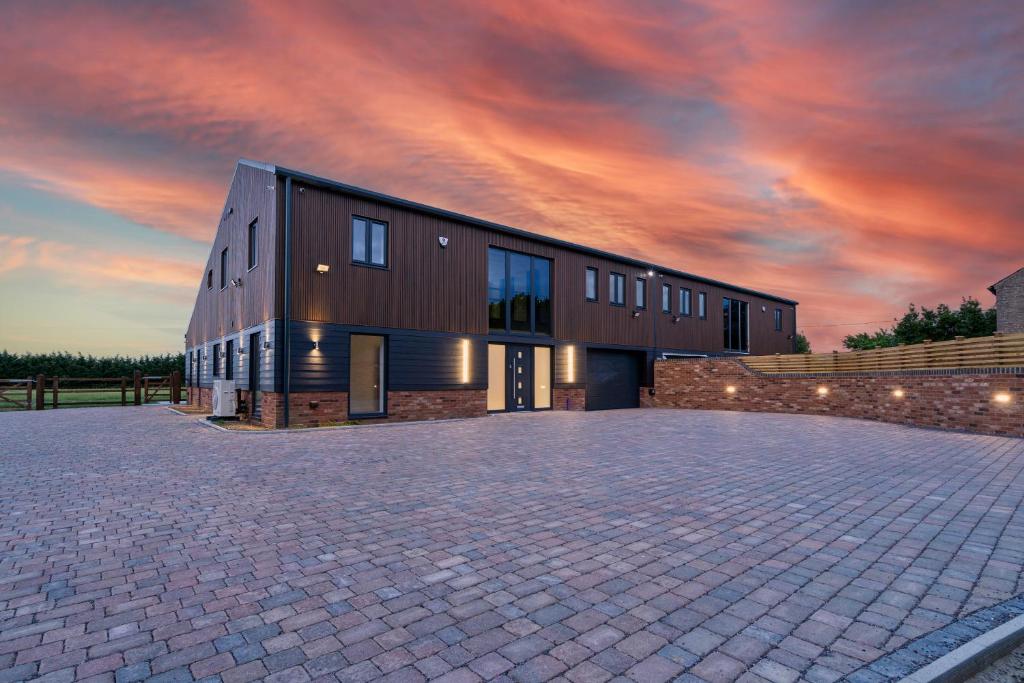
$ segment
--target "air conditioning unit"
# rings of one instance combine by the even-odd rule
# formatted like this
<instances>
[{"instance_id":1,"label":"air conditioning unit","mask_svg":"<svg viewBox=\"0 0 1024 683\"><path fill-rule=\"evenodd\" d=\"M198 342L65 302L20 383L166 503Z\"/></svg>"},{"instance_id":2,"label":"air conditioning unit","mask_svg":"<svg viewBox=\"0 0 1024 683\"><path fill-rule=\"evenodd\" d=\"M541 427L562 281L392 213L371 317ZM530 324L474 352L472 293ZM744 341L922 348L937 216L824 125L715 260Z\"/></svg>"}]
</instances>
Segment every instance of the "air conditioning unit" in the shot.
<instances>
[{"instance_id":1,"label":"air conditioning unit","mask_svg":"<svg viewBox=\"0 0 1024 683\"><path fill-rule=\"evenodd\" d=\"M213 413L214 417L234 417L237 409L235 383L231 380L215 380L213 391Z\"/></svg>"}]
</instances>

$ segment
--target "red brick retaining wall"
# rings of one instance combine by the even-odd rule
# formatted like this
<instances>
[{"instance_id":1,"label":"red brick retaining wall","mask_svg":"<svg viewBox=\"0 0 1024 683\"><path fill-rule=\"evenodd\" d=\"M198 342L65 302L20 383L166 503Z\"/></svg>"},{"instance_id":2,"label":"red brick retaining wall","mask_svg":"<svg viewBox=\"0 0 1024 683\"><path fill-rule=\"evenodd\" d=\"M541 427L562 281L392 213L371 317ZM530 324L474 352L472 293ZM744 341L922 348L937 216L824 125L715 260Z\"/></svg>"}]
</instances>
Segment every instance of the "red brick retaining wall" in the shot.
<instances>
[{"instance_id":1,"label":"red brick retaining wall","mask_svg":"<svg viewBox=\"0 0 1024 683\"><path fill-rule=\"evenodd\" d=\"M820 414L868 419L912 425L963 430L989 434L1024 436L1024 369L1009 372L917 371L876 373L770 376L753 373L738 361L727 359L673 360L656 360L654 407ZM998 391L1011 396L1009 404L997 403L993 397ZM902 389L903 397L898 399L892 392ZM828 394L818 394L819 387L826 387ZM735 387L735 393L726 393L729 386Z\"/></svg>"},{"instance_id":2,"label":"red brick retaining wall","mask_svg":"<svg viewBox=\"0 0 1024 683\"><path fill-rule=\"evenodd\" d=\"M383 418L360 419L360 422L386 422L445 419L482 416L486 415L486 390L449 390L445 391L388 391L388 416ZM289 418L291 426L319 426L348 420L348 394L344 392L294 392L289 395L290 401ZM262 423L269 427L283 427L284 422L283 409L284 405L283 394L264 392L262 404Z\"/></svg>"},{"instance_id":3,"label":"red brick retaining wall","mask_svg":"<svg viewBox=\"0 0 1024 683\"><path fill-rule=\"evenodd\" d=\"M585 410L585 388L553 388L552 407L555 410L567 410L580 411Z\"/></svg>"}]
</instances>

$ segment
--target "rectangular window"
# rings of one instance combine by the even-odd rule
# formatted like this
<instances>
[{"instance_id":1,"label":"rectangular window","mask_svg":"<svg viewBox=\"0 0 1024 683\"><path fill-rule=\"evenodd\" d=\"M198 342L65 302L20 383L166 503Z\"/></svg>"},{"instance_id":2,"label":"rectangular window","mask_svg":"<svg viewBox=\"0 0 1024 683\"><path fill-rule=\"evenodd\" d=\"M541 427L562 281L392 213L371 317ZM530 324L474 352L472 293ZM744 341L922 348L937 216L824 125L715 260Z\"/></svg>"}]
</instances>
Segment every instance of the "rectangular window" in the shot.
<instances>
[{"instance_id":1,"label":"rectangular window","mask_svg":"<svg viewBox=\"0 0 1024 683\"><path fill-rule=\"evenodd\" d=\"M611 305L624 306L624 275L616 273L611 273L609 283L609 300Z\"/></svg>"},{"instance_id":2,"label":"rectangular window","mask_svg":"<svg viewBox=\"0 0 1024 683\"><path fill-rule=\"evenodd\" d=\"M194 355L194 352L190 351L188 354L187 379L186 386L193 386Z\"/></svg>"},{"instance_id":3,"label":"rectangular window","mask_svg":"<svg viewBox=\"0 0 1024 683\"><path fill-rule=\"evenodd\" d=\"M208 271L207 278L207 285L208 289L212 289L213 283L213 271L212 269Z\"/></svg>"},{"instance_id":4,"label":"rectangular window","mask_svg":"<svg viewBox=\"0 0 1024 683\"><path fill-rule=\"evenodd\" d=\"M585 294L586 300L594 302L598 301L598 271L596 268L586 267Z\"/></svg>"},{"instance_id":5,"label":"rectangular window","mask_svg":"<svg viewBox=\"0 0 1024 683\"><path fill-rule=\"evenodd\" d=\"M782 309L776 308L774 311L774 325L775 331L782 331L783 327L783 314Z\"/></svg>"},{"instance_id":6,"label":"rectangular window","mask_svg":"<svg viewBox=\"0 0 1024 683\"><path fill-rule=\"evenodd\" d=\"M388 223L357 216L352 216L352 261L359 264L386 267Z\"/></svg>"},{"instance_id":7,"label":"rectangular window","mask_svg":"<svg viewBox=\"0 0 1024 683\"><path fill-rule=\"evenodd\" d=\"M551 261L547 259L491 247L488 251L488 306L489 330L496 332L544 334L549 336L552 332Z\"/></svg>"},{"instance_id":8,"label":"rectangular window","mask_svg":"<svg viewBox=\"0 0 1024 683\"><path fill-rule=\"evenodd\" d=\"M552 389L551 384L551 348L537 345L534 349L534 409L546 409L551 408Z\"/></svg>"},{"instance_id":9,"label":"rectangular window","mask_svg":"<svg viewBox=\"0 0 1024 683\"><path fill-rule=\"evenodd\" d=\"M691 307L692 303L692 294L690 288L680 288L679 293L679 312L681 316L686 316L688 317L692 315L692 311Z\"/></svg>"},{"instance_id":10,"label":"rectangular window","mask_svg":"<svg viewBox=\"0 0 1024 683\"><path fill-rule=\"evenodd\" d=\"M707 296L705 292L698 292L698 314L700 319L705 320L707 319Z\"/></svg>"},{"instance_id":11,"label":"rectangular window","mask_svg":"<svg viewBox=\"0 0 1024 683\"><path fill-rule=\"evenodd\" d=\"M234 365L235 361L234 354L234 339L226 341L225 362L224 366L225 370L225 379L229 380L233 380L234 376Z\"/></svg>"},{"instance_id":12,"label":"rectangular window","mask_svg":"<svg viewBox=\"0 0 1024 683\"><path fill-rule=\"evenodd\" d=\"M662 289L662 311L665 313L671 313L671 284L663 284Z\"/></svg>"},{"instance_id":13,"label":"rectangular window","mask_svg":"<svg viewBox=\"0 0 1024 683\"><path fill-rule=\"evenodd\" d=\"M749 351L748 327L749 307L747 302L729 298L723 298L723 338L725 350L741 352Z\"/></svg>"},{"instance_id":14,"label":"rectangular window","mask_svg":"<svg viewBox=\"0 0 1024 683\"><path fill-rule=\"evenodd\" d=\"M213 344L213 369L212 373L214 377L220 377L220 344Z\"/></svg>"},{"instance_id":15,"label":"rectangular window","mask_svg":"<svg viewBox=\"0 0 1024 683\"><path fill-rule=\"evenodd\" d=\"M248 227L248 244L247 269L250 270L257 265L258 239L258 220L253 220Z\"/></svg>"},{"instance_id":16,"label":"rectangular window","mask_svg":"<svg viewBox=\"0 0 1024 683\"><path fill-rule=\"evenodd\" d=\"M352 334L350 338L351 344L350 354L349 411L350 415L379 415L384 413L384 381L385 373L384 336Z\"/></svg>"},{"instance_id":17,"label":"rectangular window","mask_svg":"<svg viewBox=\"0 0 1024 683\"><path fill-rule=\"evenodd\" d=\"M227 286L227 272L228 249L224 248L221 253L220 258L220 288L223 289Z\"/></svg>"},{"instance_id":18,"label":"rectangular window","mask_svg":"<svg viewBox=\"0 0 1024 683\"><path fill-rule=\"evenodd\" d=\"M636 278L635 295L636 300L635 304L637 309L642 309L646 308L646 279L642 278Z\"/></svg>"},{"instance_id":19,"label":"rectangular window","mask_svg":"<svg viewBox=\"0 0 1024 683\"><path fill-rule=\"evenodd\" d=\"M506 346L501 344L488 344L488 374L487 411L504 411L506 407Z\"/></svg>"}]
</instances>

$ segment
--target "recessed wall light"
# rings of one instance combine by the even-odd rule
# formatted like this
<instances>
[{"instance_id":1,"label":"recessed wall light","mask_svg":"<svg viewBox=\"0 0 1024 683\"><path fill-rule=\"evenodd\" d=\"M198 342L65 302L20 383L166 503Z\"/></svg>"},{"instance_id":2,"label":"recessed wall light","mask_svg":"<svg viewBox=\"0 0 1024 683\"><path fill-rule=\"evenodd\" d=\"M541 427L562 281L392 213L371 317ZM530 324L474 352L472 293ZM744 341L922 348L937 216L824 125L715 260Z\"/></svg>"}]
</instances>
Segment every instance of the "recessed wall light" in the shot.
<instances>
[{"instance_id":1,"label":"recessed wall light","mask_svg":"<svg viewBox=\"0 0 1024 683\"><path fill-rule=\"evenodd\" d=\"M828 387L824 386L819 386L817 389L817 394L820 396L825 396L829 394L829 390Z\"/></svg>"},{"instance_id":2,"label":"recessed wall light","mask_svg":"<svg viewBox=\"0 0 1024 683\"><path fill-rule=\"evenodd\" d=\"M737 388L734 386L730 385L725 388L725 392L728 394L732 395L737 393Z\"/></svg>"},{"instance_id":3,"label":"recessed wall light","mask_svg":"<svg viewBox=\"0 0 1024 683\"><path fill-rule=\"evenodd\" d=\"M906 395L905 394L904 390L897 388L892 391L892 396L896 398L902 398Z\"/></svg>"},{"instance_id":4,"label":"recessed wall light","mask_svg":"<svg viewBox=\"0 0 1024 683\"><path fill-rule=\"evenodd\" d=\"M1012 396L1007 392L998 392L993 395L993 399L996 403L1005 404L1009 404L1012 400Z\"/></svg>"},{"instance_id":5,"label":"recessed wall light","mask_svg":"<svg viewBox=\"0 0 1024 683\"><path fill-rule=\"evenodd\" d=\"M329 273L330 266L326 264L318 264L316 267L316 272L321 275Z\"/></svg>"}]
</instances>

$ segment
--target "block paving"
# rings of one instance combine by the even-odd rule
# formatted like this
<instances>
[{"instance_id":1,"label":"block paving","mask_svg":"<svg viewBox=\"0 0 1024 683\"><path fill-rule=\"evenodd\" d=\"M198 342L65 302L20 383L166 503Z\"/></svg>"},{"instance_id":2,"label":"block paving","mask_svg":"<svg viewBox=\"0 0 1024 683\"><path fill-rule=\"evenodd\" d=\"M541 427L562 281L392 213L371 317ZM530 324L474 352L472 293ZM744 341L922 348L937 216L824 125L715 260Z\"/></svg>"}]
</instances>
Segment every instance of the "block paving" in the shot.
<instances>
[{"instance_id":1,"label":"block paving","mask_svg":"<svg viewBox=\"0 0 1024 683\"><path fill-rule=\"evenodd\" d=\"M158 407L0 413L0 683L22 680L71 681L424 681L834 681L976 611L1020 593L1024 558L1024 440L928 430L830 417L649 409L595 413L564 411L465 420L281 433L223 433Z\"/></svg>"}]
</instances>

